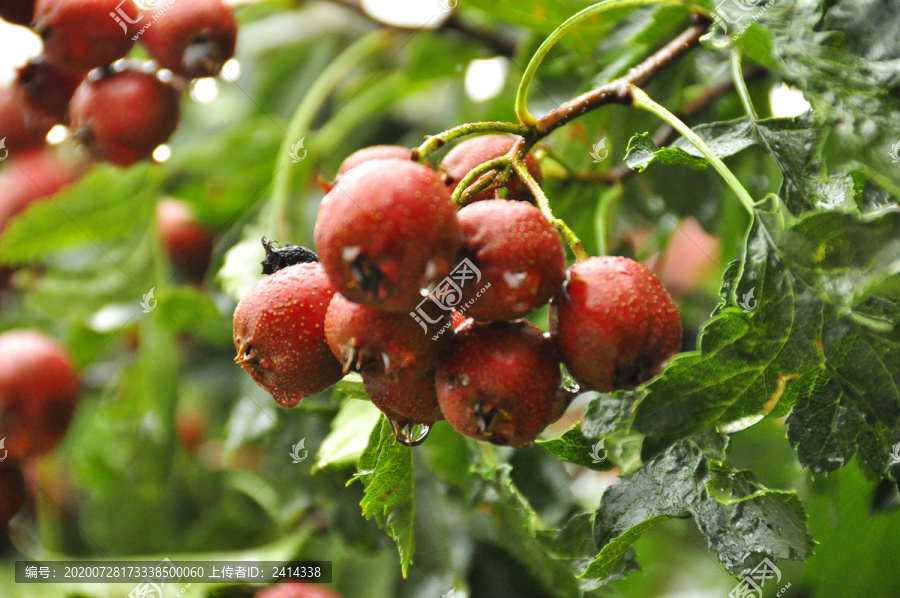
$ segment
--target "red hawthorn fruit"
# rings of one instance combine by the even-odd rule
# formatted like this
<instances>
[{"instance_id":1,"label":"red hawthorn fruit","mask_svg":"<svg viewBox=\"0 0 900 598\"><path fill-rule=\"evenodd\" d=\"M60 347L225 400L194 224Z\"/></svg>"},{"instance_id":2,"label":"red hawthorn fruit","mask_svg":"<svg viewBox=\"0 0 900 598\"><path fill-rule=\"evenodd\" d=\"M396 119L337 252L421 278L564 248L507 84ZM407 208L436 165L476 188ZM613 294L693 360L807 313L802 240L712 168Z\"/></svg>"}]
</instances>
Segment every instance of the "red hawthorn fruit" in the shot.
<instances>
[{"instance_id":1,"label":"red hawthorn fruit","mask_svg":"<svg viewBox=\"0 0 900 598\"><path fill-rule=\"evenodd\" d=\"M121 71L107 71L85 79L76 91L70 105L71 126L76 136L88 149L93 156L121 166L128 166L151 156L155 148L167 141L177 127L180 113L180 91L173 85L162 81L153 74L133 69Z\"/></svg>"},{"instance_id":2,"label":"red hawthorn fruit","mask_svg":"<svg viewBox=\"0 0 900 598\"><path fill-rule=\"evenodd\" d=\"M438 341L450 338L447 334L437 341L432 339L409 314L387 312L354 303L339 294L335 294L328 308L325 320L325 334L331 351L344 365L344 373L351 370L360 372L363 376L395 383L407 382L420 377L435 367L444 343Z\"/></svg>"},{"instance_id":3,"label":"red hawthorn fruit","mask_svg":"<svg viewBox=\"0 0 900 598\"><path fill-rule=\"evenodd\" d=\"M438 403L435 381L436 371L433 369L424 375L411 381L403 383L389 382L382 380L363 376L364 388L372 403L382 411L390 420L395 431L420 424L432 425L435 421L444 419Z\"/></svg>"},{"instance_id":4,"label":"red hawthorn fruit","mask_svg":"<svg viewBox=\"0 0 900 598\"><path fill-rule=\"evenodd\" d=\"M147 14L146 22L140 24L147 27L140 38L150 54L162 67L188 79L218 76L223 65L234 56L237 34L237 24L231 8L221 0L174 0L174 2L158 6Z\"/></svg>"},{"instance_id":5,"label":"red hawthorn fruit","mask_svg":"<svg viewBox=\"0 0 900 598\"><path fill-rule=\"evenodd\" d=\"M37 0L35 8L34 27L44 40L44 52L54 65L73 74L85 73L95 68L104 67L125 56L132 48L140 12L133 0Z\"/></svg>"},{"instance_id":6,"label":"red hawthorn fruit","mask_svg":"<svg viewBox=\"0 0 900 598\"><path fill-rule=\"evenodd\" d=\"M502 156L508 153L515 143L516 139L503 135L483 135L466 140L460 143L446 154L440 165L441 169L449 175L451 183L449 189L451 193L455 190L458 183L475 167L485 162ZM525 184L518 176L514 175L509 182L507 195L511 198L533 201L533 197ZM525 159L525 164L529 172L536 180L540 184L543 180L541 169L535 157L529 154ZM494 189L490 188L481 192L471 199L469 203L495 198Z\"/></svg>"},{"instance_id":7,"label":"red hawthorn fruit","mask_svg":"<svg viewBox=\"0 0 900 598\"><path fill-rule=\"evenodd\" d=\"M506 200L485 200L465 206L459 211L458 216L463 235L461 255L472 260L483 276L477 284L466 284L462 289L462 304L472 303L465 311L465 315L479 321L511 320L520 318L549 301L565 280L565 250L555 228L538 209L528 203ZM490 287L477 296L489 283Z\"/></svg>"},{"instance_id":8,"label":"red hawthorn fruit","mask_svg":"<svg viewBox=\"0 0 900 598\"><path fill-rule=\"evenodd\" d=\"M388 159L392 158L410 160L411 149L402 146L392 145L376 145L360 149L349 155L339 166L335 181L339 180L341 176L353 168L365 162L377 159Z\"/></svg>"},{"instance_id":9,"label":"red hawthorn fruit","mask_svg":"<svg viewBox=\"0 0 900 598\"><path fill-rule=\"evenodd\" d=\"M257 593L255 598L342 598L330 590L318 584L290 583L283 583L272 587L262 590Z\"/></svg>"},{"instance_id":10,"label":"red hawthorn fruit","mask_svg":"<svg viewBox=\"0 0 900 598\"><path fill-rule=\"evenodd\" d=\"M0 176L0 232L4 229L13 217L27 208L32 202L50 197L80 178L84 168L64 162L52 149L45 148L37 150L30 150L16 154L8 160Z\"/></svg>"},{"instance_id":11,"label":"red hawthorn fruit","mask_svg":"<svg viewBox=\"0 0 900 598\"><path fill-rule=\"evenodd\" d=\"M35 0L0 0L0 18L10 23L25 26L29 26L33 20Z\"/></svg>"},{"instance_id":12,"label":"red hawthorn fruit","mask_svg":"<svg viewBox=\"0 0 900 598\"><path fill-rule=\"evenodd\" d=\"M448 274L459 246L460 232L455 209L440 176L431 169L409 160L393 159L376 159L364 163L343 174L340 184L327 194L320 206L315 231L315 242L322 263L337 290L353 302L388 311L409 312L422 300L421 290L439 281Z\"/></svg>"},{"instance_id":13,"label":"red hawthorn fruit","mask_svg":"<svg viewBox=\"0 0 900 598\"><path fill-rule=\"evenodd\" d=\"M295 407L303 398L327 389L342 378L341 364L333 356L326 341L324 327L326 310L335 292L320 263L303 263L282 269L256 283L239 303L234 314L234 342L237 353L236 360L259 385L271 393L277 402L284 407Z\"/></svg>"},{"instance_id":14,"label":"red hawthorn fruit","mask_svg":"<svg viewBox=\"0 0 900 598\"><path fill-rule=\"evenodd\" d=\"M26 121L33 130L46 132L55 125L68 123L68 108L71 99L84 74L69 74L56 68L43 55L32 60L18 71L18 76L15 88L20 95Z\"/></svg>"},{"instance_id":15,"label":"red hawthorn fruit","mask_svg":"<svg viewBox=\"0 0 900 598\"><path fill-rule=\"evenodd\" d=\"M649 269L639 263L624 257L601 256L587 259L570 267L563 288L551 301L550 327L563 361L574 378L584 390L609 391L620 388L633 388L658 373L667 360L679 351L682 333L680 317L676 306L663 285Z\"/></svg>"},{"instance_id":16,"label":"red hawthorn fruit","mask_svg":"<svg viewBox=\"0 0 900 598\"><path fill-rule=\"evenodd\" d=\"M29 123L26 117L26 108L21 95L15 87L0 89L0 159L5 159L16 154L17 152L41 147L46 144L46 135L51 128L35 122Z\"/></svg>"},{"instance_id":17,"label":"red hawthorn fruit","mask_svg":"<svg viewBox=\"0 0 900 598\"><path fill-rule=\"evenodd\" d=\"M213 248L213 238L207 229L197 221L189 204L173 198L163 198L157 205L156 215L161 242L176 269L187 279L195 282L202 281L209 265Z\"/></svg>"},{"instance_id":18,"label":"red hawthorn fruit","mask_svg":"<svg viewBox=\"0 0 900 598\"><path fill-rule=\"evenodd\" d=\"M345 173L355 167L370 160L391 158L404 159L410 159L411 149L402 146L390 145L376 145L363 148L352 153L341 163L339 167L333 182L329 182L323 177L319 177L317 182L324 192L327 193L337 184Z\"/></svg>"},{"instance_id":19,"label":"red hawthorn fruit","mask_svg":"<svg viewBox=\"0 0 900 598\"><path fill-rule=\"evenodd\" d=\"M10 520L28 503L28 494L27 485L21 467L18 462L11 460L0 461L0 533L6 530Z\"/></svg>"},{"instance_id":20,"label":"red hawthorn fruit","mask_svg":"<svg viewBox=\"0 0 900 598\"><path fill-rule=\"evenodd\" d=\"M459 432L475 439L519 448L531 444L540 432L562 414L564 408L559 405L561 376L559 364L552 342L535 326L527 321L484 323L471 322L457 331L449 350L441 360L437 370L436 385L440 408L449 423Z\"/></svg>"},{"instance_id":21,"label":"red hawthorn fruit","mask_svg":"<svg viewBox=\"0 0 900 598\"><path fill-rule=\"evenodd\" d=\"M5 448L12 459L19 460L49 451L65 433L75 407L79 385L69 354L51 338L36 330L12 330L0 334L0 438L5 438Z\"/></svg>"}]
</instances>

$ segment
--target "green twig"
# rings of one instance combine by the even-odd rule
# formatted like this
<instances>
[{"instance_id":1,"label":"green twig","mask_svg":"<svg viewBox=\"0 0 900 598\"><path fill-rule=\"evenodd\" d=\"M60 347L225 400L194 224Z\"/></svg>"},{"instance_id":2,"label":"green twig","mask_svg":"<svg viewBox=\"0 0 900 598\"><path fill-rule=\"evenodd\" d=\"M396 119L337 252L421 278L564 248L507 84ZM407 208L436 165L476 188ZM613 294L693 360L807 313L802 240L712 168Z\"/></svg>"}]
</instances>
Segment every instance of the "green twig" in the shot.
<instances>
[{"instance_id":1,"label":"green twig","mask_svg":"<svg viewBox=\"0 0 900 598\"><path fill-rule=\"evenodd\" d=\"M288 125L279 150L274 177L272 197L268 217L267 228L275 239L292 239L289 227L290 218L289 201L292 168L289 159L292 146L308 132L317 113L328 97L351 70L364 60L384 47L393 35L389 30L380 29L366 35L349 46L330 63L314 82L295 111Z\"/></svg>"},{"instance_id":2,"label":"green twig","mask_svg":"<svg viewBox=\"0 0 900 598\"><path fill-rule=\"evenodd\" d=\"M734 49L731 53L731 72L735 87L747 113L751 117L753 121L758 121L759 117L752 102L743 74L741 62L741 55L739 49Z\"/></svg>"},{"instance_id":3,"label":"green twig","mask_svg":"<svg viewBox=\"0 0 900 598\"><path fill-rule=\"evenodd\" d=\"M425 142L413 150L413 159L422 163L427 156L441 148L449 142L458 138L475 134L494 133L509 133L519 135L528 135L528 130L519 125L503 122L480 122L461 125L450 129L436 135L426 137Z\"/></svg>"},{"instance_id":4,"label":"green twig","mask_svg":"<svg viewBox=\"0 0 900 598\"><path fill-rule=\"evenodd\" d=\"M588 257L581 241L563 220L559 219L554 216L550 207L548 198L536 180L532 177L523 161L517 160L512 163L518 175L527 186L536 199L539 207L546 218L556 227L560 234L566 241L570 247L577 261L582 261Z\"/></svg>"},{"instance_id":5,"label":"green twig","mask_svg":"<svg viewBox=\"0 0 900 598\"><path fill-rule=\"evenodd\" d=\"M462 205L461 200L466 189L482 175L491 170L505 168L509 161L509 156L505 155L483 163L482 163L467 173L465 177L458 184L452 196L452 201L458 206Z\"/></svg>"}]
</instances>

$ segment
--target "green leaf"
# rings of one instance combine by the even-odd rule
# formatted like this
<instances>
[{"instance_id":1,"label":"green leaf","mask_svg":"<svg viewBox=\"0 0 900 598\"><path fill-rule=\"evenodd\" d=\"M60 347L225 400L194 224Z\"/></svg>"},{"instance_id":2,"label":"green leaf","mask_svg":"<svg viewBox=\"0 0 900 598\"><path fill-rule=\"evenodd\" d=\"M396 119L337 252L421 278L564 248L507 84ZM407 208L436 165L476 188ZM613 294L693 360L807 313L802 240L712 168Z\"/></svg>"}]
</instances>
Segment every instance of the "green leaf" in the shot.
<instances>
[{"instance_id":1,"label":"green leaf","mask_svg":"<svg viewBox=\"0 0 900 598\"><path fill-rule=\"evenodd\" d=\"M650 437L644 454L651 454L678 440L714 426L725 432L737 431L768 415L783 416L803 397L794 414L791 438L801 455L801 462L817 471L829 471L846 463L856 450L828 439L833 430L864 443L863 460L874 473L884 472L891 443L900 437L900 350L895 337L897 292L885 284L900 272L900 211L890 207L863 215L858 208L865 177L858 173L828 176L818 158L824 134L809 117L792 119L740 120L696 128L721 157L728 157L755 145L771 156L785 174L779 197L772 196L757 206L741 261L732 265L725 274L720 307L700 331L698 351L677 355L660 377L648 383L634 413L633 429ZM674 144L676 149L652 150L647 139L636 143L646 155L635 161L645 166L658 158L666 162L685 142L682 138ZM813 411L812 388L830 389L830 409ZM857 365L867 363L868 373ZM684 147L684 154L697 151Z\"/></svg>"},{"instance_id":2,"label":"green leaf","mask_svg":"<svg viewBox=\"0 0 900 598\"><path fill-rule=\"evenodd\" d=\"M551 440L538 440L537 444L543 446L560 459L578 465L597 471L609 471L616 465L607 458L607 450L602 439L598 441L588 437L583 433L580 424L576 424L561 436Z\"/></svg>"},{"instance_id":3,"label":"green leaf","mask_svg":"<svg viewBox=\"0 0 900 598\"><path fill-rule=\"evenodd\" d=\"M762 559L806 559L812 552L813 542L806 528L806 515L795 492L770 490L757 483L750 472L734 470L724 459L725 442L719 437L710 436L702 439L682 440L630 476L624 477L604 492L594 520L594 540L600 551L582 576L606 575L646 529L666 519L692 517L720 561L734 574L746 573Z\"/></svg>"},{"instance_id":4,"label":"green leaf","mask_svg":"<svg viewBox=\"0 0 900 598\"><path fill-rule=\"evenodd\" d=\"M380 411L369 401L350 398L345 401L331 423L331 431L321 444L316 456L315 469L338 468L357 463L366 447L369 436L380 418Z\"/></svg>"},{"instance_id":5,"label":"green leaf","mask_svg":"<svg viewBox=\"0 0 900 598\"><path fill-rule=\"evenodd\" d=\"M475 457L472 468L476 478L472 483L476 490L475 500L479 507L489 518L495 529L495 541L506 547L520 562L530 567L546 591L561 597L577 594L579 585L574 576L572 568L565 560L548 559L547 532L537 514L512 480L511 466L498 460L496 447L470 441Z\"/></svg>"},{"instance_id":6,"label":"green leaf","mask_svg":"<svg viewBox=\"0 0 900 598\"><path fill-rule=\"evenodd\" d=\"M109 167L97 168L80 182L48 200L33 203L30 208L15 218L0 237L0 260L7 264L20 264L30 262L67 248L79 246L97 247L102 252L111 242L125 239L149 223L156 194L152 185L148 181L148 166L141 166L126 171ZM106 256L100 256L107 268L113 269L118 266Z\"/></svg>"},{"instance_id":7,"label":"green leaf","mask_svg":"<svg viewBox=\"0 0 900 598\"><path fill-rule=\"evenodd\" d=\"M626 164L631 168L642 172L651 164L656 161L661 161L666 164L685 164L695 169L700 170L709 166L708 161L702 158L695 157L678 147L658 148L651 139L649 134L644 133L633 136L629 142L625 159Z\"/></svg>"},{"instance_id":8,"label":"green leaf","mask_svg":"<svg viewBox=\"0 0 900 598\"><path fill-rule=\"evenodd\" d=\"M840 139L840 151L834 156L841 162L858 157L871 164L888 164L888 144L900 139L900 123L896 118L900 103L896 93L900 83L900 38L896 31L896 4L881 0L852 0L795 2L774 2L758 21L772 34L773 44L768 59L782 79L802 89L820 117L830 122L840 121L841 125L834 130ZM868 150L866 157L859 155Z\"/></svg>"},{"instance_id":9,"label":"green leaf","mask_svg":"<svg viewBox=\"0 0 900 598\"><path fill-rule=\"evenodd\" d=\"M367 447L359 459L358 472L350 482L361 479L366 493L360 504L363 515L367 518L374 517L379 526L397 542L404 579L406 577L415 552L414 535L415 508L412 449L396 441L390 423L385 417L381 417L380 423L373 428Z\"/></svg>"}]
</instances>

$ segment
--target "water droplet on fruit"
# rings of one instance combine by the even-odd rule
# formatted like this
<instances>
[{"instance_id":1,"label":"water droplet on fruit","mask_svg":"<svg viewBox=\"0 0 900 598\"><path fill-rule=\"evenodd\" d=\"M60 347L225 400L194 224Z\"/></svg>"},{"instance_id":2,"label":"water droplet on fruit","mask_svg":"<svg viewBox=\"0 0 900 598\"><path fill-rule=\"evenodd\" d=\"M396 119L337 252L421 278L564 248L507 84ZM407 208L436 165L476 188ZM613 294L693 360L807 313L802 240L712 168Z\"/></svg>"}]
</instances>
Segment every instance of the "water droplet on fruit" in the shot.
<instances>
[{"instance_id":1,"label":"water droplet on fruit","mask_svg":"<svg viewBox=\"0 0 900 598\"><path fill-rule=\"evenodd\" d=\"M528 277L528 272L504 272L502 275L504 281L510 289L515 289L522 285L526 281Z\"/></svg>"},{"instance_id":2,"label":"water droplet on fruit","mask_svg":"<svg viewBox=\"0 0 900 598\"><path fill-rule=\"evenodd\" d=\"M425 271L425 275L427 280L431 281L438 276L439 270L436 260L432 258L427 262Z\"/></svg>"},{"instance_id":3,"label":"water droplet on fruit","mask_svg":"<svg viewBox=\"0 0 900 598\"><path fill-rule=\"evenodd\" d=\"M464 373L449 380L448 385L448 390L453 390L457 388L463 388L467 387L470 383L470 378L468 374Z\"/></svg>"},{"instance_id":4,"label":"water droplet on fruit","mask_svg":"<svg viewBox=\"0 0 900 598\"><path fill-rule=\"evenodd\" d=\"M396 440L402 444L409 447L417 446L426 440L431 430L432 424L415 424L408 422L400 423L393 420L389 420Z\"/></svg>"}]
</instances>

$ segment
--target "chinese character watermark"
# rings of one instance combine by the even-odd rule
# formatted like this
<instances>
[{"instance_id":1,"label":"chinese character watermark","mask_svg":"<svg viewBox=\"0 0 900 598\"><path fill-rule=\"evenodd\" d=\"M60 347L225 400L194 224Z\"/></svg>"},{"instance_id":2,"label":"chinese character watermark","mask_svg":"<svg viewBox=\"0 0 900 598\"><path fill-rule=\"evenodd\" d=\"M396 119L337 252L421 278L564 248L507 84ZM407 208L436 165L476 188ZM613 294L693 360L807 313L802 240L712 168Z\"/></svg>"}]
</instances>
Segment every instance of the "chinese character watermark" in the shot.
<instances>
[{"instance_id":1,"label":"chinese character watermark","mask_svg":"<svg viewBox=\"0 0 900 598\"><path fill-rule=\"evenodd\" d=\"M481 271L467 258L462 260L451 273L440 282L418 305L415 312L410 312L410 316L421 326L424 332L428 334L428 324L438 324L451 312L455 310L462 314L491 286L490 281L485 285L470 299L462 305L463 293L463 288L469 280L473 284L478 284L482 278ZM431 337L435 340L452 325L452 317L448 320L436 334ZM439 310L437 317L432 317L425 309L435 304Z\"/></svg>"},{"instance_id":2,"label":"chinese character watermark","mask_svg":"<svg viewBox=\"0 0 900 598\"><path fill-rule=\"evenodd\" d=\"M774 578L774 583L777 584L781 581L782 573L768 558L764 558L762 562L758 565L746 576L739 583L728 595L728 598L763 598L763 593L762 589L767 581ZM781 597L787 589L792 585L788 583L778 591L776 596Z\"/></svg>"},{"instance_id":3,"label":"chinese character watermark","mask_svg":"<svg viewBox=\"0 0 900 598\"><path fill-rule=\"evenodd\" d=\"M769 9L774 0L720 0L714 10L714 19L709 31L720 31L723 37L729 37L732 41L736 40ZM739 28L733 33L729 33L729 24ZM728 3L737 9L730 8L726 12L724 8Z\"/></svg>"}]
</instances>

